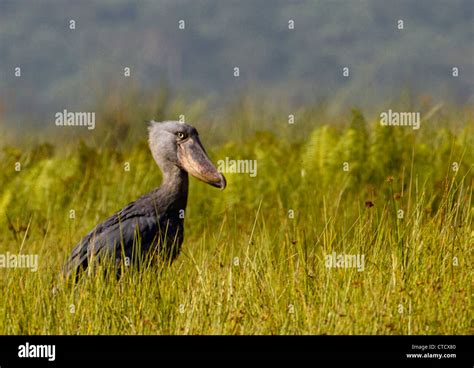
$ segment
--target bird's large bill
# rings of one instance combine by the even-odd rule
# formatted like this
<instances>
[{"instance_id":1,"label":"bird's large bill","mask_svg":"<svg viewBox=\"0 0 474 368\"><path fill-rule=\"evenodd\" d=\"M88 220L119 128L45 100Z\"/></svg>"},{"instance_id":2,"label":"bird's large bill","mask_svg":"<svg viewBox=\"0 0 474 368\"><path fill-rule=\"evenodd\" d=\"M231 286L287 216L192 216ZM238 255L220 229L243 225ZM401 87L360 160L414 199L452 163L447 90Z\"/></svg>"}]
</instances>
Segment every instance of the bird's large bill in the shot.
<instances>
[{"instance_id":1,"label":"bird's large bill","mask_svg":"<svg viewBox=\"0 0 474 368\"><path fill-rule=\"evenodd\" d=\"M219 173L214 165L210 160L198 137L192 137L178 145L178 157L181 167L190 174L198 179L215 187L222 189L226 188L226 178L220 173Z\"/></svg>"}]
</instances>

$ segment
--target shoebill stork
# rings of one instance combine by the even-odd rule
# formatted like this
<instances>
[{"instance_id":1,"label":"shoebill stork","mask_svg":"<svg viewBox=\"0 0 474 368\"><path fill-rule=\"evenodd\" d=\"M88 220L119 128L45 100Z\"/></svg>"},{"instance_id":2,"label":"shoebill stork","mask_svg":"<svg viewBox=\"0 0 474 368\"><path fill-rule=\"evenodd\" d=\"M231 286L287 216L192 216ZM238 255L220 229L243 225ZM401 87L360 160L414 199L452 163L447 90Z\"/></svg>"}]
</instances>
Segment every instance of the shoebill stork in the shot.
<instances>
[{"instance_id":1,"label":"shoebill stork","mask_svg":"<svg viewBox=\"0 0 474 368\"><path fill-rule=\"evenodd\" d=\"M174 121L158 122L151 121L149 128L149 144L153 157L163 174L161 186L131 203L98 225L83 238L73 250L64 267L64 275L78 274L94 262L109 257L118 265L128 258L129 264L138 265L143 259L164 260L171 262L179 253L184 237L184 213L187 204L188 190L188 173L204 182L221 189L226 187L226 179L213 165L200 141L197 130L190 125Z\"/></svg>"}]
</instances>

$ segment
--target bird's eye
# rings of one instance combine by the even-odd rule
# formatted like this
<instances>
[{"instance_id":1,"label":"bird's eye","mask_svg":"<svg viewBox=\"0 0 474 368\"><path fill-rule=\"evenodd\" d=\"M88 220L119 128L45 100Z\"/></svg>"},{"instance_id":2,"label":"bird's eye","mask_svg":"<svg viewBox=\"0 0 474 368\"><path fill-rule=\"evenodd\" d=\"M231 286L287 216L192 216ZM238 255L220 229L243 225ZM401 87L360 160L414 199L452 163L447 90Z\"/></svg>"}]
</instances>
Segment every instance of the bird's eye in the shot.
<instances>
[{"instance_id":1,"label":"bird's eye","mask_svg":"<svg viewBox=\"0 0 474 368\"><path fill-rule=\"evenodd\" d=\"M186 136L186 134L182 132L177 132L176 135L178 138L179 139L184 139Z\"/></svg>"}]
</instances>

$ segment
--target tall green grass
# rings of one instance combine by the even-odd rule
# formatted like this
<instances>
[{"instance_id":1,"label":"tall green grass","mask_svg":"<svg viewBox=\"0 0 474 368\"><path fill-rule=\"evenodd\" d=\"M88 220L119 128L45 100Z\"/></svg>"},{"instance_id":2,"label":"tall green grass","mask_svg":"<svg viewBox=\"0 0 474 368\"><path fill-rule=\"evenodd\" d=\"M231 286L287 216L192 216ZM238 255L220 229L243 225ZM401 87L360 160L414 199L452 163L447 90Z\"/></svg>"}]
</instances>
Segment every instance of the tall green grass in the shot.
<instances>
[{"instance_id":1,"label":"tall green grass","mask_svg":"<svg viewBox=\"0 0 474 368\"><path fill-rule=\"evenodd\" d=\"M70 250L94 225L160 183L160 173L147 150L144 118L176 118L186 105L163 95L157 107L150 102L137 111L117 103L105 107L93 137L63 137L33 144L3 144L0 165L0 253L39 254L38 272L21 269L0 269L0 334L403 334L468 334L472 331L472 182L474 122L470 111L435 114L416 131L408 127L383 127L357 109L335 118L313 108L299 109L295 125L287 124L287 113L243 100L228 108L227 113L206 122L204 105L196 104L185 117L199 128L202 140L214 162L225 157L257 160L258 174L254 179L247 174L226 174L228 186L223 193L191 178L185 238L181 254L172 266L125 273L120 280L89 276L75 286L62 282L58 273ZM365 270L325 267L325 256L333 252L365 255ZM21 162L22 170L15 172L15 162Z\"/></svg>"}]
</instances>

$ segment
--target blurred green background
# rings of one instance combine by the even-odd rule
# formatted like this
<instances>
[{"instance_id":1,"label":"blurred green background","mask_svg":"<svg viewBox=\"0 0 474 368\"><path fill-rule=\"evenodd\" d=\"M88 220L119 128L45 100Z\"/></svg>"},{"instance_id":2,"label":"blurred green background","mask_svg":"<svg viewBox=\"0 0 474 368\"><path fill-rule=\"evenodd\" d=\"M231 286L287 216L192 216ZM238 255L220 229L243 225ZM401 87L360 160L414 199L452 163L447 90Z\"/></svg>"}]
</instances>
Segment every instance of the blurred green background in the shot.
<instances>
[{"instance_id":1,"label":"blurred green background","mask_svg":"<svg viewBox=\"0 0 474 368\"><path fill-rule=\"evenodd\" d=\"M134 88L148 95L165 85L174 93L186 96L188 102L206 98L211 102L212 111L218 111L237 95L242 94L256 99L258 95L293 108L303 105L326 103L330 112L342 112L356 104L368 114L375 113L398 97L401 91L409 91L414 95L430 95L438 102L463 104L473 104L474 66L474 8L470 0L377 1L373 0L273 1L208 1L128 1L118 0L73 2L54 0L36 2L25 0L13 1L1 0L0 8L0 124L8 122L19 127L38 124L43 127L52 125L54 113L66 108L72 111L89 111L98 109L98 99L107 97L113 91L120 95ZM14 77L14 67L22 67L22 78ZM342 67L350 67L350 77L342 77ZM125 67L131 67L131 75L128 79L122 75ZM233 67L240 67L240 78L233 77ZM452 78L452 67L459 67L459 77ZM397 24L400 19L404 21L404 30L398 30ZM179 20L185 20L185 30L178 29ZM70 19L75 20L76 30L69 29ZM294 20L295 29L288 29L289 19Z\"/></svg>"}]
</instances>

